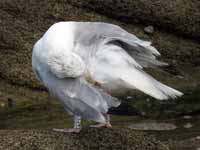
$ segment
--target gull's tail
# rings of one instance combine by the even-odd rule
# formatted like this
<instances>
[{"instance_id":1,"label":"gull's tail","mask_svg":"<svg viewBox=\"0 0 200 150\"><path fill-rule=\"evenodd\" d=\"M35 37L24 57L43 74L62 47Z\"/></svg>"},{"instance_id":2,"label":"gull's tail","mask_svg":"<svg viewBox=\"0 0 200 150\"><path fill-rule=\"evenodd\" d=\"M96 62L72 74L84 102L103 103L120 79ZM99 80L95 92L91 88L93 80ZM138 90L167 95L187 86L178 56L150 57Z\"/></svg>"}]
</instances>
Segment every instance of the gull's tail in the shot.
<instances>
[{"instance_id":1,"label":"gull's tail","mask_svg":"<svg viewBox=\"0 0 200 150\"><path fill-rule=\"evenodd\" d=\"M179 97L183 95L183 93L168 86L163 84L160 82L156 80L152 77L143 71L141 70L136 69L132 69L122 74L122 80L126 82L128 84L134 88L139 90L157 99L162 100L168 99L170 98L175 99L173 98Z\"/></svg>"}]
</instances>

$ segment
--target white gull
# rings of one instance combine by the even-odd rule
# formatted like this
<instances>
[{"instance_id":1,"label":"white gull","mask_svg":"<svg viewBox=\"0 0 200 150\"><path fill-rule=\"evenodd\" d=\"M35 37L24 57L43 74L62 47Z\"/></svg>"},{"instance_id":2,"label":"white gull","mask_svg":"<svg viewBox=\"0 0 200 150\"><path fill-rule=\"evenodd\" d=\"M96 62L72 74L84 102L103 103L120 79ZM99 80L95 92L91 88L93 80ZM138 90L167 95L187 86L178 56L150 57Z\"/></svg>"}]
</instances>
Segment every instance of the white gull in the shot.
<instances>
[{"instance_id":1,"label":"white gull","mask_svg":"<svg viewBox=\"0 0 200 150\"><path fill-rule=\"evenodd\" d=\"M80 125L81 117L86 119L95 121L101 123L95 127L111 127L109 115L106 115L110 107L116 107L120 105L119 101L111 95L120 91L125 91L133 89L139 90L157 99L162 100L170 98L175 98L182 95L182 93L172 88L161 83L146 73L143 69L145 67L154 67L161 66L166 64L155 59L161 54L151 45L151 42L141 40L134 35L128 32L116 25L99 22L60 22L51 26L43 36L34 45L32 57L32 67L37 77L44 85L52 95L59 99L64 106L65 110L74 116L74 128L61 130L55 129L56 131L71 132L79 132L81 127Z\"/></svg>"}]
</instances>

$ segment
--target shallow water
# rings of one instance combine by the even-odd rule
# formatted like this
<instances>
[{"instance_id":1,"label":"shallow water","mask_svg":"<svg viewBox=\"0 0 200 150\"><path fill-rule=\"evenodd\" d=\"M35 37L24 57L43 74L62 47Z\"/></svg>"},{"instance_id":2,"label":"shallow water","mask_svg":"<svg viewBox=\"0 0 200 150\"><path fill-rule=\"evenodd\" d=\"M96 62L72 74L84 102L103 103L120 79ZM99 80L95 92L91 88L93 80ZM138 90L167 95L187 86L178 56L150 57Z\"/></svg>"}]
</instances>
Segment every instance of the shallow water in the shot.
<instances>
[{"instance_id":1,"label":"shallow water","mask_svg":"<svg viewBox=\"0 0 200 150\"><path fill-rule=\"evenodd\" d=\"M185 149L192 150L197 149L200 145L200 140L195 140L196 137L200 136L200 116L193 116L187 117L180 117L172 119L150 119L145 117L135 116L130 116L112 115L112 122L113 126L123 127L127 128L133 125L137 124L137 130L143 130L144 128L144 124L148 125L153 123L154 127L152 131L151 128L143 131L156 135L158 139L165 142L170 145L172 149ZM38 104L28 106L12 108L1 108L0 117L0 129L24 129L24 128L28 129L37 128L41 129L52 128L57 128L72 127L72 122L71 117L64 111L61 105L56 102L52 103L48 103ZM165 123L169 123L174 125L178 128L170 130L165 130L166 128ZM83 126L87 126L93 123L88 121L83 121ZM191 126L186 126L187 128L183 126L188 124L189 122ZM163 127L157 123L162 123ZM160 129L164 131L157 131ZM155 131L154 129L159 129Z\"/></svg>"}]
</instances>

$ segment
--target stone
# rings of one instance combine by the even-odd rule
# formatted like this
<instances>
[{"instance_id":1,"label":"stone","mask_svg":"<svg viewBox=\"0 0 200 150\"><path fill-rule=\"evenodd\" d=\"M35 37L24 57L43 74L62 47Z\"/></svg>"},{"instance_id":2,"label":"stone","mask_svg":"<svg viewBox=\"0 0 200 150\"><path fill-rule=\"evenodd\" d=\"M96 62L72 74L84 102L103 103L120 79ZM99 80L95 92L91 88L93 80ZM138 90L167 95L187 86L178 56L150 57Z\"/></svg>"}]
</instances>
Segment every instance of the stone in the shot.
<instances>
[{"instance_id":1,"label":"stone","mask_svg":"<svg viewBox=\"0 0 200 150\"><path fill-rule=\"evenodd\" d=\"M188 115L183 116L184 119L192 119L192 116Z\"/></svg>"},{"instance_id":2,"label":"stone","mask_svg":"<svg viewBox=\"0 0 200 150\"><path fill-rule=\"evenodd\" d=\"M149 122L144 122L140 123L137 123L129 125L130 130L131 129L138 130L151 130L158 131L171 130L175 130L177 128L176 125L175 125L171 123L165 123Z\"/></svg>"},{"instance_id":3,"label":"stone","mask_svg":"<svg viewBox=\"0 0 200 150\"><path fill-rule=\"evenodd\" d=\"M200 136L198 136L194 139L199 140L200 140Z\"/></svg>"},{"instance_id":4,"label":"stone","mask_svg":"<svg viewBox=\"0 0 200 150\"><path fill-rule=\"evenodd\" d=\"M144 31L149 34L153 34L154 32L154 27L152 26L148 26L144 28Z\"/></svg>"},{"instance_id":5,"label":"stone","mask_svg":"<svg viewBox=\"0 0 200 150\"><path fill-rule=\"evenodd\" d=\"M187 123L182 127L186 128L190 128L194 126L190 123Z\"/></svg>"}]
</instances>

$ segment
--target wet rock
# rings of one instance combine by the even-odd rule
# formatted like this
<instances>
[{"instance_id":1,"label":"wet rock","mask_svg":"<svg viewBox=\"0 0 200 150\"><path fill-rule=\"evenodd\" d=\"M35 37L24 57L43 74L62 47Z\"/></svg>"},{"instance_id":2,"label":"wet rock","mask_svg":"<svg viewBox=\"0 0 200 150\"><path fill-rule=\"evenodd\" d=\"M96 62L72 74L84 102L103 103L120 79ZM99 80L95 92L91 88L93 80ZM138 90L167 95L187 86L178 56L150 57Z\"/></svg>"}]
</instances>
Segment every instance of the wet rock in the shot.
<instances>
[{"instance_id":1,"label":"wet rock","mask_svg":"<svg viewBox=\"0 0 200 150\"><path fill-rule=\"evenodd\" d=\"M154 27L152 26L148 26L144 28L145 33L152 34L154 33Z\"/></svg>"},{"instance_id":2,"label":"wet rock","mask_svg":"<svg viewBox=\"0 0 200 150\"><path fill-rule=\"evenodd\" d=\"M4 102L0 102L0 107L4 108L6 105Z\"/></svg>"},{"instance_id":3,"label":"wet rock","mask_svg":"<svg viewBox=\"0 0 200 150\"><path fill-rule=\"evenodd\" d=\"M175 125L171 123L163 123L149 122L146 122L142 123L138 123L130 125L129 124L129 128L137 130L153 130L157 131L168 130L173 130L177 128L176 125Z\"/></svg>"},{"instance_id":4,"label":"wet rock","mask_svg":"<svg viewBox=\"0 0 200 150\"><path fill-rule=\"evenodd\" d=\"M192 116L186 115L182 117L185 119L192 119Z\"/></svg>"},{"instance_id":5,"label":"wet rock","mask_svg":"<svg viewBox=\"0 0 200 150\"><path fill-rule=\"evenodd\" d=\"M6 97L5 96L2 96L0 95L0 108L3 108L7 106L7 100L9 99ZM1 93L0 93L1 94Z\"/></svg>"},{"instance_id":6,"label":"wet rock","mask_svg":"<svg viewBox=\"0 0 200 150\"><path fill-rule=\"evenodd\" d=\"M194 139L199 140L200 140L200 136L198 136Z\"/></svg>"},{"instance_id":7,"label":"wet rock","mask_svg":"<svg viewBox=\"0 0 200 150\"><path fill-rule=\"evenodd\" d=\"M200 149L200 141L198 141L193 138L186 138L185 140L185 138L182 140L170 140L167 142L170 148L170 150L172 149L175 150L198 150L199 147Z\"/></svg>"},{"instance_id":8,"label":"wet rock","mask_svg":"<svg viewBox=\"0 0 200 150\"><path fill-rule=\"evenodd\" d=\"M126 96L126 99L129 100L133 99L133 97L131 96Z\"/></svg>"},{"instance_id":9,"label":"wet rock","mask_svg":"<svg viewBox=\"0 0 200 150\"><path fill-rule=\"evenodd\" d=\"M175 31L175 33L184 35L186 36L195 38L199 40L200 38L200 28L199 24L200 20L200 1L196 0L189 1L171 0L164 1L162 0L134 0L86 0L69 0L70 3L76 6L83 8L87 8L109 16L127 22L141 23L145 25L150 24L157 26L165 30Z\"/></svg>"},{"instance_id":10,"label":"wet rock","mask_svg":"<svg viewBox=\"0 0 200 150\"><path fill-rule=\"evenodd\" d=\"M13 99L9 98L8 99L8 107L11 108L15 107L16 105L16 103Z\"/></svg>"},{"instance_id":11,"label":"wet rock","mask_svg":"<svg viewBox=\"0 0 200 150\"><path fill-rule=\"evenodd\" d=\"M187 123L182 127L186 128L190 128L194 126L190 123Z\"/></svg>"},{"instance_id":12,"label":"wet rock","mask_svg":"<svg viewBox=\"0 0 200 150\"><path fill-rule=\"evenodd\" d=\"M0 149L8 149L33 150L37 149L62 150L89 150L100 149L104 150L117 149L121 149L128 150L126 149L148 150L152 149L163 150L169 150L168 146L167 146L162 143L158 141L152 136L139 132L132 131L129 129L122 129L118 128L110 129L103 129L85 128L78 134L66 134L54 132L47 130L0 130Z\"/></svg>"},{"instance_id":13,"label":"wet rock","mask_svg":"<svg viewBox=\"0 0 200 150\"><path fill-rule=\"evenodd\" d=\"M126 102L122 102L117 108L113 107L114 108L110 108L108 113L110 114L121 115L125 115L134 116L139 115L137 116L142 116L142 115L141 111L136 108L135 107L130 105Z\"/></svg>"}]
</instances>

